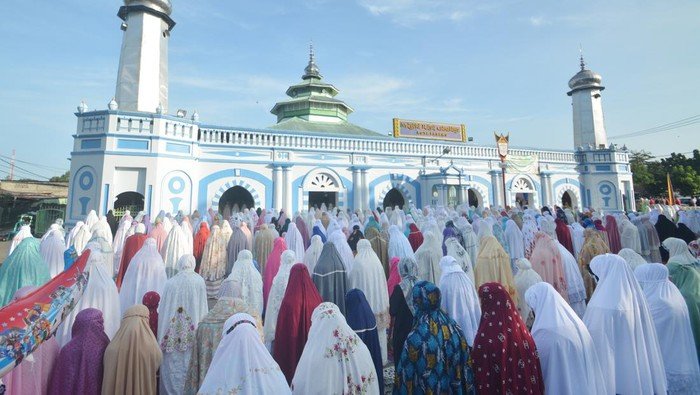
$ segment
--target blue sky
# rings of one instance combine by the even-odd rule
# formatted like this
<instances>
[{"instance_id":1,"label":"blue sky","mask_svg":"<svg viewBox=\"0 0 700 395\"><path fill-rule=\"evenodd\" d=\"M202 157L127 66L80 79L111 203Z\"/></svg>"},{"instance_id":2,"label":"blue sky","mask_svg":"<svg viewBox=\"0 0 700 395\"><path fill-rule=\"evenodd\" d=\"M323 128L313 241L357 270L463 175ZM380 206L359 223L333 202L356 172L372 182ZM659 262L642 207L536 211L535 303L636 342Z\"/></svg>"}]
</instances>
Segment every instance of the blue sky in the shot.
<instances>
[{"instance_id":1,"label":"blue sky","mask_svg":"<svg viewBox=\"0 0 700 395\"><path fill-rule=\"evenodd\" d=\"M566 97L568 79L578 71L578 48L581 43L588 66L603 76L605 121L609 136L633 132L700 114L700 103L698 1L560 1L330 0L241 1L173 0L175 26L170 43L170 109L198 110L204 124L263 127L276 122L269 109L284 97L285 88L299 80L308 57L308 43L313 40L321 73L342 92L338 96L355 109L349 121L388 134L392 117L463 123L476 143L493 144L492 131L510 131L512 145L560 149L573 149L570 97ZM77 106L84 99L91 109L105 109L114 92L122 33L116 12L122 3L115 0L5 0L0 35L0 111L4 114L0 155L8 156L15 147L18 159L44 166L19 164L26 169L48 177L68 168ZM689 151L700 146L700 124L662 133L614 141L659 155ZM8 167L0 162L0 176L4 176Z\"/></svg>"}]
</instances>

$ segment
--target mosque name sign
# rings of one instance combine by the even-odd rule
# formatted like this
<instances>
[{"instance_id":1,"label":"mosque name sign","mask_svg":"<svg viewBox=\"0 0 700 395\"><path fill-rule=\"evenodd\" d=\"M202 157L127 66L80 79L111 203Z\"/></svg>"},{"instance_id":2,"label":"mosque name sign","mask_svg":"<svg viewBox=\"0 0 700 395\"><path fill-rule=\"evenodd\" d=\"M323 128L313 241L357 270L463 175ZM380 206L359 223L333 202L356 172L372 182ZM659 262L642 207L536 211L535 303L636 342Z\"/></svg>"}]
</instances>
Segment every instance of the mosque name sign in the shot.
<instances>
[{"instance_id":1,"label":"mosque name sign","mask_svg":"<svg viewBox=\"0 0 700 395\"><path fill-rule=\"evenodd\" d=\"M436 123L393 118L393 137L400 137L438 140L466 142L466 126L463 124L456 124Z\"/></svg>"}]
</instances>

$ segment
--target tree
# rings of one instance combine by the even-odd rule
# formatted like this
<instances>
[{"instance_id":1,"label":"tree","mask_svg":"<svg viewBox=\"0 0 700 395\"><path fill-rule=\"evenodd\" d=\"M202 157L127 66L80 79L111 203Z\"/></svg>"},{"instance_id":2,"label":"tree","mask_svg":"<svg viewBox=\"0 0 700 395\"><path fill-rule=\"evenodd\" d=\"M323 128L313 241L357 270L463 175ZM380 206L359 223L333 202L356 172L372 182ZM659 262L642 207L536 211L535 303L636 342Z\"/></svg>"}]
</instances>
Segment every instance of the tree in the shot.
<instances>
[{"instance_id":1,"label":"tree","mask_svg":"<svg viewBox=\"0 0 700 395\"><path fill-rule=\"evenodd\" d=\"M59 176L55 176L50 178L49 181L52 182L69 182L70 176L70 171L66 171L65 173Z\"/></svg>"},{"instance_id":2,"label":"tree","mask_svg":"<svg viewBox=\"0 0 700 395\"><path fill-rule=\"evenodd\" d=\"M652 160L655 158L647 151L633 151L630 156L630 167L633 174L635 189L640 195L649 197L654 196L666 197L667 192L666 175L669 174L675 192L681 195L691 196L700 194L700 150L694 149L692 158L688 158L683 154L673 153L668 157L658 160Z\"/></svg>"}]
</instances>

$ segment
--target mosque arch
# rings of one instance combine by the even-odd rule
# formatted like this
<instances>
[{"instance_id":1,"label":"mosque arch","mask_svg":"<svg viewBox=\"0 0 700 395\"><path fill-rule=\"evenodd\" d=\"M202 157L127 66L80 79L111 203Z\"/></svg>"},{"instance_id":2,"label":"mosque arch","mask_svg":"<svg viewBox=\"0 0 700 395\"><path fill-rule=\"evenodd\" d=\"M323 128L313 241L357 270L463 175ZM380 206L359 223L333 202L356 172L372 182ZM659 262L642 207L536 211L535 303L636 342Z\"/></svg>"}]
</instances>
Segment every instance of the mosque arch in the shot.
<instances>
[{"instance_id":1,"label":"mosque arch","mask_svg":"<svg viewBox=\"0 0 700 395\"><path fill-rule=\"evenodd\" d=\"M129 210L133 214L143 211L144 207L145 199L144 195L138 192L134 191L127 191L121 193L117 195L113 207L113 214L117 217L121 217L125 211Z\"/></svg>"},{"instance_id":2,"label":"mosque arch","mask_svg":"<svg viewBox=\"0 0 700 395\"><path fill-rule=\"evenodd\" d=\"M510 196L509 200L511 205L515 205L521 207L537 207L537 191L534 182L528 177L520 175L510 181Z\"/></svg>"},{"instance_id":3,"label":"mosque arch","mask_svg":"<svg viewBox=\"0 0 700 395\"><path fill-rule=\"evenodd\" d=\"M386 194L383 199L382 207L384 208L389 207L393 208L397 206L403 210L406 201L402 192L395 187L389 190Z\"/></svg>"},{"instance_id":4,"label":"mosque arch","mask_svg":"<svg viewBox=\"0 0 700 395\"><path fill-rule=\"evenodd\" d=\"M403 174L390 174L388 175L382 176L370 183L370 204L373 208L374 205L378 206L383 203L388 193L393 189L395 189L399 191L404 199L404 205L410 205L416 203L412 190L418 191L413 183L413 179ZM377 187L383 184L383 187L376 196L376 198L372 201L372 190L377 191Z\"/></svg>"},{"instance_id":5,"label":"mosque arch","mask_svg":"<svg viewBox=\"0 0 700 395\"><path fill-rule=\"evenodd\" d=\"M260 193L249 183L241 179L234 179L220 186L216 193L215 193L211 202L211 209L216 212L224 213L226 206L220 206L221 201L222 203L232 202L228 199L233 199L240 203L245 202L247 207L253 209L263 206L261 204ZM226 195L226 199L222 199L226 193L235 187L240 187L240 189L236 189ZM252 205L248 206L251 202L250 198L252 198ZM228 207L232 208L233 204ZM242 193L247 191L247 194ZM241 207L239 203L239 208Z\"/></svg>"},{"instance_id":6,"label":"mosque arch","mask_svg":"<svg viewBox=\"0 0 700 395\"><path fill-rule=\"evenodd\" d=\"M239 185L235 185L224 192L219 199L218 209L219 213L223 215L224 218L228 218L233 213L239 212L248 209L255 209L255 201L253 195L245 188Z\"/></svg>"},{"instance_id":7,"label":"mosque arch","mask_svg":"<svg viewBox=\"0 0 700 395\"><path fill-rule=\"evenodd\" d=\"M580 208L580 191L577 186L572 184L564 183L556 188L556 202L564 207L568 205L572 208Z\"/></svg>"},{"instance_id":8,"label":"mosque arch","mask_svg":"<svg viewBox=\"0 0 700 395\"><path fill-rule=\"evenodd\" d=\"M335 171L325 168L316 168L307 174L302 183L303 198L305 205L310 208L319 208L324 205L328 208L333 207L344 207L345 203L345 187L340 176Z\"/></svg>"},{"instance_id":9,"label":"mosque arch","mask_svg":"<svg viewBox=\"0 0 700 395\"><path fill-rule=\"evenodd\" d=\"M471 187L467 189L467 202L469 207L476 207L474 208L482 207L483 203L483 197L479 191L476 189Z\"/></svg>"}]
</instances>

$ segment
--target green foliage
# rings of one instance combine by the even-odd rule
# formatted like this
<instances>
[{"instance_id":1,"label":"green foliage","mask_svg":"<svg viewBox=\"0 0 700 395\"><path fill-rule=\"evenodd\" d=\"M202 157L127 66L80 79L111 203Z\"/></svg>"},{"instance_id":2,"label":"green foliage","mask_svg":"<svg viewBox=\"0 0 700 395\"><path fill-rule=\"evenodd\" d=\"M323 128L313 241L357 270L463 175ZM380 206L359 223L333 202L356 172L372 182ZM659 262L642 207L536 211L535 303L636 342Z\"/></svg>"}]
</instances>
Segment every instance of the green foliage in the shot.
<instances>
[{"instance_id":1,"label":"green foliage","mask_svg":"<svg viewBox=\"0 0 700 395\"><path fill-rule=\"evenodd\" d=\"M670 174L674 190L678 194L686 196L700 195L700 150L695 149L691 158L682 154L672 153L669 157L657 160L647 151L632 151L630 158L630 165L636 190L641 196L650 197L665 197L667 193L666 174Z\"/></svg>"},{"instance_id":2,"label":"green foliage","mask_svg":"<svg viewBox=\"0 0 700 395\"><path fill-rule=\"evenodd\" d=\"M55 176L50 178L49 181L52 182L69 182L70 176L70 171L66 171L65 173L59 176Z\"/></svg>"}]
</instances>

